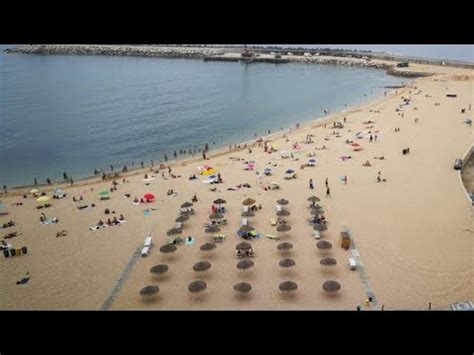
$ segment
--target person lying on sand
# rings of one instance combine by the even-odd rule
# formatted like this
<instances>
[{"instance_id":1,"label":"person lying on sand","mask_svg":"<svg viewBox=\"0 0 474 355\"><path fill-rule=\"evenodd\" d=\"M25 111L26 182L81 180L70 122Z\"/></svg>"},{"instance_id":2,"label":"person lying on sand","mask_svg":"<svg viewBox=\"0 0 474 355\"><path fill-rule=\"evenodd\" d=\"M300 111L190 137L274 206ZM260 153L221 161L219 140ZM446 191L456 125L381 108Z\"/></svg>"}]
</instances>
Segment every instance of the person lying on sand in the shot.
<instances>
[{"instance_id":1,"label":"person lying on sand","mask_svg":"<svg viewBox=\"0 0 474 355\"><path fill-rule=\"evenodd\" d=\"M374 159L383 160L384 160L384 156L379 156L381 157L374 157Z\"/></svg>"},{"instance_id":2,"label":"person lying on sand","mask_svg":"<svg viewBox=\"0 0 474 355\"><path fill-rule=\"evenodd\" d=\"M114 216L112 222L112 223L116 225L121 223L118 221L116 216Z\"/></svg>"},{"instance_id":3,"label":"person lying on sand","mask_svg":"<svg viewBox=\"0 0 474 355\"><path fill-rule=\"evenodd\" d=\"M67 232L66 230L62 230L62 231L56 233L56 237L67 236Z\"/></svg>"},{"instance_id":4,"label":"person lying on sand","mask_svg":"<svg viewBox=\"0 0 474 355\"><path fill-rule=\"evenodd\" d=\"M120 214L119 219L119 221L124 221L125 219L123 215L124 214Z\"/></svg>"}]
</instances>

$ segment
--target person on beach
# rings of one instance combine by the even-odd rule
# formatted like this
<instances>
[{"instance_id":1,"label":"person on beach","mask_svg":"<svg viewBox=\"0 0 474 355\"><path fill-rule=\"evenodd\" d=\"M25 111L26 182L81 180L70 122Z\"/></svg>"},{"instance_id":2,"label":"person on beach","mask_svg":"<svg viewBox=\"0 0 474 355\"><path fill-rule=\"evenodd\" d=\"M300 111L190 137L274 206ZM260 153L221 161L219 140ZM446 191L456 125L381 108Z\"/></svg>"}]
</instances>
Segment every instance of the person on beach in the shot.
<instances>
[{"instance_id":1,"label":"person on beach","mask_svg":"<svg viewBox=\"0 0 474 355\"><path fill-rule=\"evenodd\" d=\"M69 179L69 181L71 186L73 186L74 181L72 177Z\"/></svg>"},{"instance_id":2,"label":"person on beach","mask_svg":"<svg viewBox=\"0 0 474 355\"><path fill-rule=\"evenodd\" d=\"M204 160L206 160L206 154L204 150L202 153L202 155Z\"/></svg>"},{"instance_id":3,"label":"person on beach","mask_svg":"<svg viewBox=\"0 0 474 355\"><path fill-rule=\"evenodd\" d=\"M330 197L330 189L331 188L327 187L326 192L326 197Z\"/></svg>"},{"instance_id":4,"label":"person on beach","mask_svg":"<svg viewBox=\"0 0 474 355\"><path fill-rule=\"evenodd\" d=\"M348 177L346 176L344 176L344 180L343 180L345 185L347 185L348 179Z\"/></svg>"},{"instance_id":5,"label":"person on beach","mask_svg":"<svg viewBox=\"0 0 474 355\"><path fill-rule=\"evenodd\" d=\"M373 137L371 134L369 140L371 142L373 141Z\"/></svg>"},{"instance_id":6,"label":"person on beach","mask_svg":"<svg viewBox=\"0 0 474 355\"><path fill-rule=\"evenodd\" d=\"M310 177L309 183L309 187L312 191L314 189L313 182L313 181Z\"/></svg>"},{"instance_id":7,"label":"person on beach","mask_svg":"<svg viewBox=\"0 0 474 355\"><path fill-rule=\"evenodd\" d=\"M68 176L66 172L64 172L63 174L63 178L66 182L68 180Z\"/></svg>"},{"instance_id":8,"label":"person on beach","mask_svg":"<svg viewBox=\"0 0 474 355\"><path fill-rule=\"evenodd\" d=\"M51 181L50 178L47 178L46 181L48 185L51 185Z\"/></svg>"},{"instance_id":9,"label":"person on beach","mask_svg":"<svg viewBox=\"0 0 474 355\"><path fill-rule=\"evenodd\" d=\"M5 194L7 194L7 185L3 185L3 189Z\"/></svg>"},{"instance_id":10,"label":"person on beach","mask_svg":"<svg viewBox=\"0 0 474 355\"><path fill-rule=\"evenodd\" d=\"M326 178L325 181L325 185L328 189L328 178Z\"/></svg>"},{"instance_id":11,"label":"person on beach","mask_svg":"<svg viewBox=\"0 0 474 355\"><path fill-rule=\"evenodd\" d=\"M192 199L192 202L197 202L198 201L197 194L195 193Z\"/></svg>"},{"instance_id":12,"label":"person on beach","mask_svg":"<svg viewBox=\"0 0 474 355\"><path fill-rule=\"evenodd\" d=\"M113 170L113 165L110 165L110 168L112 172Z\"/></svg>"},{"instance_id":13,"label":"person on beach","mask_svg":"<svg viewBox=\"0 0 474 355\"><path fill-rule=\"evenodd\" d=\"M37 180L38 179L34 178L34 185L37 186Z\"/></svg>"},{"instance_id":14,"label":"person on beach","mask_svg":"<svg viewBox=\"0 0 474 355\"><path fill-rule=\"evenodd\" d=\"M116 216L114 216L112 222L112 223L116 225L120 223L119 221L118 221Z\"/></svg>"},{"instance_id":15,"label":"person on beach","mask_svg":"<svg viewBox=\"0 0 474 355\"><path fill-rule=\"evenodd\" d=\"M374 141L377 142L377 136L375 133L374 137Z\"/></svg>"},{"instance_id":16,"label":"person on beach","mask_svg":"<svg viewBox=\"0 0 474 355\"><path fill-rule=\"evenodd\" d=\"M166 153L164 157L165 161L166 163L168 161L168 157Z\"/></svg>"},{"instance_id":17,"label":"person on beach","mask_svg":"<svg viewBox=\"0 0 474 355\"><path fill-rule=\"evenodd\" d=\"M171 173L172 170L170 166L168 169L168 174L172 174Z\"/></svg>"},{"instance_id":18,"label":"person on beach","mask_svg":"<svg viewBox=\"0 0 474 355\"><path fill-rule=\"evenodd\" d=\"M125 219L123 215L124 214L120 214L119 219L119 221L124 221Z\"/></svg>"}]
</instances>

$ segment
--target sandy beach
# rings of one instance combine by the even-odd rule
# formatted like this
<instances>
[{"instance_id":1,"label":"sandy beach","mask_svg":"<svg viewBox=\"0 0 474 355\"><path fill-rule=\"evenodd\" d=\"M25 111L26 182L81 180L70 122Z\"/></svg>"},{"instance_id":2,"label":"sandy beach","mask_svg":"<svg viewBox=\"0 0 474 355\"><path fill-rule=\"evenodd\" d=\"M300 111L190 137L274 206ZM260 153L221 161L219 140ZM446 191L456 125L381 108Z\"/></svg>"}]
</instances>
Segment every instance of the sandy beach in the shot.
<instances>
[{"instance_id":1,"label":"sandy beach","mask_svg":"<svg viewBox=\"0 0 474 355\"><path fill-rule=\"evenodd\" d=\"M27 246L28 254L1 259L0 309L101 309L115 287L130 260L135 263L113 295L110 309L316 309L354 310L359 305L364 309L427 309L430 302L433 309L448 309L451 303L474 299L474 215L452 163L474 142L473 128L462 121L473 114L468 107L474 103L474 71L466 69L414 64L402 70L436 73L432 76L417 79L405 88L389 91L385 97L265 138L268 147L277 146L273 153L265 152L263 144L248 141L248 148L210 152L206 160L199 158L170 164L174 178L168 172L168 165L157 173L150 172L150 166L118 179L117 191L110 192L110 200L100 201L99 192L110 189L113 180L88 179L72 186L58 185L42 189L51 197L53 188L61 186L67 194L66 199L49 199L52 207L37 210L38 203L28 190L13 190L0 196L8 215L0 216L0 224L13 220L17 226L0 229L0 238L14 231L21 235L4 240L16 248ZM236 233L241 224L242 200L252 197L262 208L248 221L262 236L250 242L254 248L253 267L245 271L236 269L235 245L243 241ZM195 214L183 223L182 237L193 236L193 243L178 245L176 253L162 254L159 247L169 242L168 230L174 227L182 204L195 195L199 199L194 205ZM208 221L213 200L225 199L227 225L220 227L226 239L209 252L200 251L200 246L212 240L213 234L205 233L203 225ZM332 242L332 250L317 250L312 228L306 221L310 216L307 197L318 195L329 229L321 233L321 240ZM363 264L361 270L350 270L347 264L352 252L340 247L340 232L343 227L349 228ZM276 218L276 200L287 199L289 232L278 233L269 221ZM210 165L222 175L223 183L206 184L197 167ZM94 231L90 227L122 213L126 223ZM148 257L133 257L148 235L153 237L153 246ZM159 285L159 296L147 301L138 292L146 285ZM187 284L196 280L206 281L207 289L199 294L190 294ZM286 280L297 282L298 289L290 294L282 294L277 287ZM338 292L328 293L321 288L325 280L337 280L342 286ZM240 282L249 282L253 289L246 295L237 295L232 286ZM150 267L166 263L170 270L159 278L151 274ZM157 196L154 202L134 205L132 200L147 193ZM211 269L203 272L192 271L198 261L210 261ZM49 218L58 217L58 224L42 225L39 221L41 211ZM375 295L376 303L365 305L367 281ZM281 242L291 242L294 248L285 254L276 249ZM291 257L297 265L290 268L279 267L279 260ZM71 198L83 195L81 203L96 206L80 210ZM337 266L320 266L320 258L335 257ZM285 170L295 169L297 179L285 180ZM272 181L280 183L280 190L264 190ZM312 158L316 160L315 167L300 168ZM255 161L255 170L244 170L248 161ZM157 176L154 180L144 181L144 173ZM272 177L262 174L267 167L272 167ZM326 196L325 178L330 186L330 197ZM21 278L30 278L26 284L15 284ZM343 123L343 128L332 128L335 121ZM267 234L280 236L278 241L267 238ZM246 182L251 186L228 190ZM295 157L281 158L282 150ZM378 171L385 181L377 183ZM68 235L57 237L57 233L64 230ZM359 144L360 151L346 140ZM104 215L106 207L115 213ZM166 195L171 188L177 196ZM305 143L309 134L314 143ZM314 184L314 190L309 189L310 178ZM401 154L408 147L409 154ZM368 160L372 166L362 165Z\"/></svg>"}]
</instances>

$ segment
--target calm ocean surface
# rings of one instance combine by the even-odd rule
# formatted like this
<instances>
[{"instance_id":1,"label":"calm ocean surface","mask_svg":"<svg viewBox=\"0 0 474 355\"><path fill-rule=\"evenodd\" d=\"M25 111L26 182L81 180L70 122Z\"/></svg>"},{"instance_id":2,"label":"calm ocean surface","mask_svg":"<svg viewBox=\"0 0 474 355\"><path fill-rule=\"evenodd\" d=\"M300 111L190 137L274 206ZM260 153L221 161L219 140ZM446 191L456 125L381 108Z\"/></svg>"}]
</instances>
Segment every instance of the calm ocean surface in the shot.
<instances>
[{"instance_id":1,"label":"calm ocean surface","mask_svg":"<svg viewBox=\"0 0 474 355\"><path fill-rule=\"evenodd\" d=\"M63 170L76 179L92 175L94 168L110 171L110 164L119 169L126 163L131 169L133 161L136 167L142 160L148 165L153 158L157 165L166 152L172 160L174 150L178 150L178 159L188 155L179 156L179 150L201 148L208 142L211 149L237 143L278 130L294 126L294 122L303 122L323 116L322 110L328 106L331 112L383 95L384 86L401 84L404 79L387 76L382 70L322 65L288 64L246 64L223 62L204 62L200 60L86 56L36 56L7 54L2 51L7 46L0 46L0 155L0 184L15 185L32 184L35 176L41 184L49 177L54 181L62 179Z\"/></svg>"}]
</instances>

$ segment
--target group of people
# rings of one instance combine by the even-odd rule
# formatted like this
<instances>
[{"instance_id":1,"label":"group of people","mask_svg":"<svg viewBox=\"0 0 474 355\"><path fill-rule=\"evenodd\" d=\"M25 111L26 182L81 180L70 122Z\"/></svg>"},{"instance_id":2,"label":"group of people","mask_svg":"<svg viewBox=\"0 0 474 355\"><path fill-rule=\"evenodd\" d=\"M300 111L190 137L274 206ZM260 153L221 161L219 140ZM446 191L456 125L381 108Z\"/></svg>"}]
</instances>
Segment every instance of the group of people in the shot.
<instances>
[{"instance_id":1,"label":"group of people","mask_svg":"<svg viewBox=\"0 0 474 355\"><path fill-rule=\"evenodd\" d=\"M109 226L113 225L117 225L124 221L125 219L122 213L118 219L117 218L115 215L112 220L109 217L108 219L105 223L101 220L99 220L99 222L97 224L98 227L102 227L105 225Z\"/></svg>"}]
</instances>

